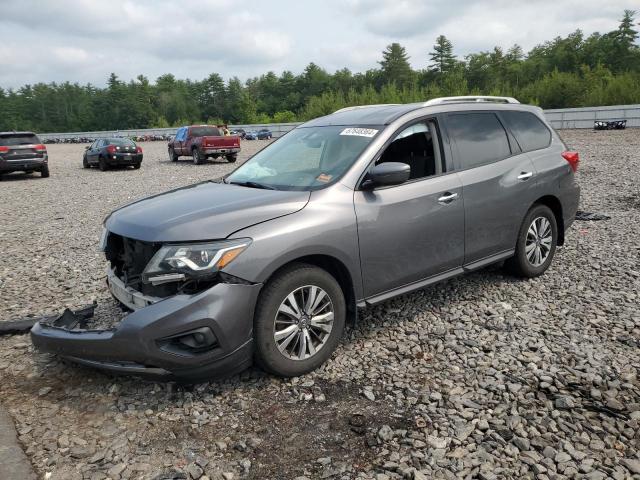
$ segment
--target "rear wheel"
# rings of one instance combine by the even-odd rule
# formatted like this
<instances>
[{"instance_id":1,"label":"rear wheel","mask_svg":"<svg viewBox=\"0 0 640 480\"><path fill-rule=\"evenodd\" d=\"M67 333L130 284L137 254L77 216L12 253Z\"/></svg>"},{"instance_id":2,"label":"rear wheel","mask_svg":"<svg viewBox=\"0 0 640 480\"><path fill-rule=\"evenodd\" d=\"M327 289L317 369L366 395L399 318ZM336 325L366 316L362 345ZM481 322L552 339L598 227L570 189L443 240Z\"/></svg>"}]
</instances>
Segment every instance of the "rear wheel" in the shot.
<instances>
[{"instance_id":1,"label":"rear wheel","mask_svg":"<svg viewBox=\"0 0 640 480\"><path fill-rule=\"evenodd\" d=\"M108 166L104 157L100 157L99 160L98 166L99 166L100 171L106 171L108 168Z\"/></svg>"},{"instance_id":2,"label":"rear wheel","mask_svg":"<svg viewBox=\"0 0 640 480\"><path fill-rule=\"evenodd\" d=\"M515 255L505 263L506 268L514 274L521 277L532 278L542 275L549 267L553 259L557 244L558 235L556 218L550 208L544 205L536 205L528 211L519 232Z\"/></svg>"},{"instance_id":3,"label":"rear wheel","mask_svg":"<svg viewBox=\"0 0 640 480\"><path fill-rule=\"evenodd\" d=\"M236 162L237 158L237 155L233 154L235 155L227 155L226 158L229 163L233 163Z\"/></svg>"},{"instance_id":4,"label":"rear wheel","mask_svg":"<svg viewBox=\"0 0 640 480\"><path fill-rule=\"evenodd\" d=\"M177 162L179 158L179 157L175 152L173 148L169 147L168 152L169 157L170 161L175 162Z\"/></svg>"},{"instance_id":5,"label":"rear wheel","mask_svg":"<svg viewBox=\"0 0 640 480\"><path fill-rule=\"evenodd\" d=\"M197 148L196 148L192 150L192 155L194 163L195 164L197 165L202 163L202 158Z\"/></svg>"},{"instance_id":6,"label":"rear wheel","mask_svg":"<svg viewBox=\"0 0 640 480\"><path fill-rule=\"evenodd\" d=\"M50 174L48 166L47 164L40 169L40 173L42 178L47 178L51 175Z\"/></svg>"},{"instance_id":7,"label":"rear wheel","mask_svg":"<svg viewBox=\"0 0 640 480\"><path fill-rule=\"evenodd\" d=\"M289 377L302 375L316 369L329 358L337 346L343 333L346 315L346 306L343 292L334 277L323 269L307 264L294 264L274 276L266 285L257 304L254 320L257 363L266 370L277 375Z\"/></svg>"},{"instance_id":8,"label":"rear wheel","mask_svg":"<svg viewBox=\"0 0 640 480\"><path fill-rule=\"evenodd\" d=\"M141 162L137 162L139 163L135 163L133 166L134 169L140 169L141 165Z\"/></svg>"}]
</instances>

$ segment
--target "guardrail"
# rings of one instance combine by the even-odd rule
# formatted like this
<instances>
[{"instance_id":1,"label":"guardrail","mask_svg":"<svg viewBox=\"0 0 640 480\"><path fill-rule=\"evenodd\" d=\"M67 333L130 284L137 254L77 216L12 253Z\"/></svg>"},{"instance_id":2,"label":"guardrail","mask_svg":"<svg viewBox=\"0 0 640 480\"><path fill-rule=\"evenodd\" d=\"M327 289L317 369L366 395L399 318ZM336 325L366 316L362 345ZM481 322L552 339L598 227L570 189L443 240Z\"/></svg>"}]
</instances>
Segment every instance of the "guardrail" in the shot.
<instances>
[{"instance_id":1,"label":"guardrail","mask_svg":"<svg viewBox=\"0 0 640 480\"><path fill-rule=\"evenodd\" d=\"M616 120L627 120L627 127L640 127L640 104L634 105L625 105L560 109L552 109L544 111L546 118L555 129L574 129L593 128L594 121L599 120L609 121ZM173 135L176 133L178 127L164 128L140 129L105 131L82 132L46 133L38 134L43 139L58 138L63 139L80 137L99 138L115 136ZM274 137L279 137L302 123L250 124L229 125L229 129L242 128L247 131L256 131L266 127L272 132Z\"/></svg>"},{"instance_id":2,"label":"guardrail","mask_svg":"<svg viewBox=\"0 0 640 480\"><path fill-rule=\"evenodd\" d=\"M593 128L595 120L609 121L620 120L627 120L626 127L640 127L640 104L634 105L624 105L559 109L552 109L544 111L546 117L553 127L557 129L574 129Z\"/></svg>"}]
</instances>

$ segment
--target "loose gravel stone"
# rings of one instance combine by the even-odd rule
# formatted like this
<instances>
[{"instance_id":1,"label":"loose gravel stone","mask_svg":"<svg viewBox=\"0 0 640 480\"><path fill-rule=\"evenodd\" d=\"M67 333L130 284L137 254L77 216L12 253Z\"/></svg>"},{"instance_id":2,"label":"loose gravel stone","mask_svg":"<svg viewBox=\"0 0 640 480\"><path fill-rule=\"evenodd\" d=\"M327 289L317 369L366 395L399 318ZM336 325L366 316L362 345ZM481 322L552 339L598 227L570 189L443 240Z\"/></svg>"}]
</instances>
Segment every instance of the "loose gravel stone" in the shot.
<instances>
[{"instance_id":1,"label":"loose gravel stone","mask_svg":"<svg viewBox=\"0 0 640 480\"><path fill-rule=\"evenodd\" d=\"M640 357L640 136L636 131L561 131L568 146L580 152L581 210L609 215L607 221L577 221L571 226L549 272L532 280L513 279L496 266L361 310L357 326L349 328L341 345L325 366L301 378L276 379L254 368L231 378L189 387L108 375L35 352L26 336L0 337L0 398L15 420L21 443L41 477L50 472L50 479L157 478L169 479L314 478L411 479L434 478L630 478L639 475L640 388L637 371ZM236 166L219 160L198 167L187 161L174 163L166 159L166 143L144 143L145 159L140 170L89 171L81 168L82 145L50 145L51 177L8 175L0 183L0 299L0 320L42 315L97 302L95 328L111 328L125 316L104 286L104 257L96 248L103 218L114 208L147 195L221 176ZM245 141L238 164L266 144Z\"/></svg>"}]
</instances>

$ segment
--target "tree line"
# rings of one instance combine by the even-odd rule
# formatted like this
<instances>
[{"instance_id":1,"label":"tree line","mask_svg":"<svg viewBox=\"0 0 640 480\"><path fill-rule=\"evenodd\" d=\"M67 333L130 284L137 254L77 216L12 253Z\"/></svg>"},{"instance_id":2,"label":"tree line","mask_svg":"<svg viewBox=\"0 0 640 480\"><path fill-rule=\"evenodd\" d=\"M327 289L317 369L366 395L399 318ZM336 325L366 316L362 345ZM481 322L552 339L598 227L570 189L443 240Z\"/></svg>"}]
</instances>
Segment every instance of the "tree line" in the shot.
<instances>
[{"instance_id":1,"label":"tree line","mask_svg":"<svg viewBox=\"0 0 640 480\"><path fill-rule=\"evenodd\" d=\"M243 82L235 76L227 81L215 72L203 80L178 79L172 74L161 75L153 83L142 74L127 83L111 73L105 88L68 82L28 85L15 89L0 89L0 130L31 130L39 132L60 132L165 127L204 122L237 124L302 121L324 115L346 106L377 103L403 103L421 101L440 96L480 94L513 96L524 102L547 108L559 108L640 103L640 51L635 11L625 10L618 27L610 32L586 36L579 30L536 46L526 54L518 44L504 50L500 47L467 55L462 59L456 57L452 43L444 36L439 36L429 54L430 66L423 70L413 70L405 49L398 43L392 43L383 52L378 68L356 74L345 68L332 74L312 62L298 76L287 70L278 75L272 71Z\"/></svg>"}]
</instances>

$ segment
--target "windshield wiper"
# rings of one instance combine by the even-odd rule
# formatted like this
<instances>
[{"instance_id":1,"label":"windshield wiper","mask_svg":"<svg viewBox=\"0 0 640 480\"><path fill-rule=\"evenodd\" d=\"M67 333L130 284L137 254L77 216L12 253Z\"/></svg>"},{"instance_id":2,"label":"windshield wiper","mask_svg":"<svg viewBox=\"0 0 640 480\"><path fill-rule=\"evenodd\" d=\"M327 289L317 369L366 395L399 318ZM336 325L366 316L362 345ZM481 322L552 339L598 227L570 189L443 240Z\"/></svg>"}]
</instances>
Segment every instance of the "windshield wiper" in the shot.
<instances>
[{"instance_id":1,"label":"windshield wiper","mask_svg":"<svg viewBox=\"0 0 640 480\"><path fill-rule=\"evenodd\" d=\"M227 182L225 183L253 188L272 190L276 190L276 188L272 186L251 181L240 182L236 182L232 181L231 182Z\"/></svg>"}]
</instances>

